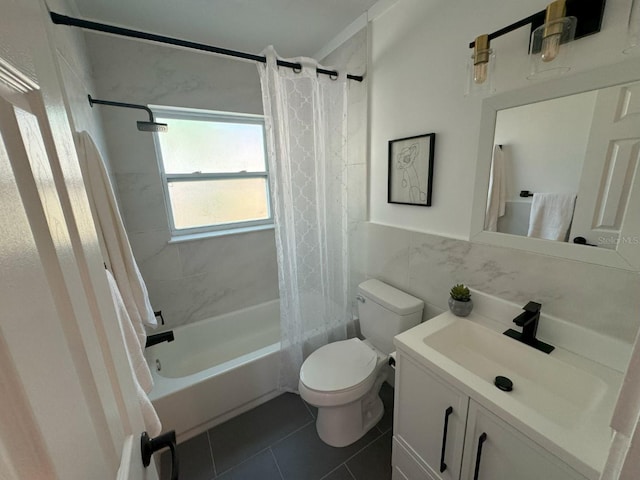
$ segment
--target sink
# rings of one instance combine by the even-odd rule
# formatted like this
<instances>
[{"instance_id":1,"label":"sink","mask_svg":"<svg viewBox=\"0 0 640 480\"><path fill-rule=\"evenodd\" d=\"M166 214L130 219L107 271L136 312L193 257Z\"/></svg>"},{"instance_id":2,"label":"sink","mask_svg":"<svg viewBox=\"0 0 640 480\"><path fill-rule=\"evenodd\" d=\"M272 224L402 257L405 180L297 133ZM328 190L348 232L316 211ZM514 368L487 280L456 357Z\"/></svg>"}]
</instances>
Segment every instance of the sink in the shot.
<instances>
[{"instance_id":1,"label":"sink","mask_svg":"<svg viewBox=\"0 0 640 480\"><path fill-rule=\"evenodd\" d=\"M508 377L513 383L513 390L504 394L534 410L558 424L571 428L598 405L607 391L607 385L603 380L591 374L532 348L492 330L465 319L456 318L445 323L443 327L435 330L422 338L422 343L459 365L468 371L493 385L496 376Z\"/></svg>"}]
</instances>

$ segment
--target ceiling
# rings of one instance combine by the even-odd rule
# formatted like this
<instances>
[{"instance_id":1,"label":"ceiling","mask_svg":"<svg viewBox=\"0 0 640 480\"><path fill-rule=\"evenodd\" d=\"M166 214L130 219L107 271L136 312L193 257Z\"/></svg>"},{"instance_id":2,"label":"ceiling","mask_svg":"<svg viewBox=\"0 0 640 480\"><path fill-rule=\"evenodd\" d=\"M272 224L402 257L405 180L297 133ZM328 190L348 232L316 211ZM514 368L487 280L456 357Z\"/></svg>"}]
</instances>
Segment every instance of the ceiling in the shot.
<instances>
[{"instance_id":1,"label":"ceiling","mask_svg":"<svg viewBox=\"0 0 640 480\"><path fill-rule=\"evenodd\" d=\"M74 0L82 18L149 32L251 53L260 53L267 45L273 45L281 57L313 56L374 4L378 0Z\"/></svg>"}]
</instances>

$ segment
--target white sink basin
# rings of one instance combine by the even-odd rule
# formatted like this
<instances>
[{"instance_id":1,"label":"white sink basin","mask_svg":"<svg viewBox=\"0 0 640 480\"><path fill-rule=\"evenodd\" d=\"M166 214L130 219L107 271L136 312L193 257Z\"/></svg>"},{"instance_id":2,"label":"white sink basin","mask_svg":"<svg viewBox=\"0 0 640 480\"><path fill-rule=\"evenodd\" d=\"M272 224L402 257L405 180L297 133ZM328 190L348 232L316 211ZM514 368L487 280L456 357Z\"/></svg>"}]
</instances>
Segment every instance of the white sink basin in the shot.
<instances>
[{"instance_id":1,"label":"white sink basin","mask_svg":"<svg viewBox=\"0 0 640 480\"><path fill-rule=\"evenodd\" d=\"M422 338L423 343L492 385L496 376L507 376L513 383L513 390L504 394L536 411L553 422L570 428L580 422L582 417L598 405L607 391L607 385L600 378L494 331L465 319L456 319L449 322L445 326Z\"/></svg>"}]
</instances>

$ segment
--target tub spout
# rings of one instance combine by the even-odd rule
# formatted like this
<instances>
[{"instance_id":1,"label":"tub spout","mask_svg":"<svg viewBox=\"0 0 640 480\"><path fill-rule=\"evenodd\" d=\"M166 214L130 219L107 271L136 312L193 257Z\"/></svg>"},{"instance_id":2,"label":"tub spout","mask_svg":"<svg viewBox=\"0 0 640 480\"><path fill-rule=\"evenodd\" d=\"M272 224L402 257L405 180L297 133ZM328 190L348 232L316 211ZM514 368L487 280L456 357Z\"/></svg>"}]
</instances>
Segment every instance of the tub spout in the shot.
<instances>
[{"instance_id":1,"label":"tub spout","mask_svg":"<svg viewBox=\"0 0 640 480\"><path fill-rule=\"evenodd\" d=\"M174 341L174 334L172 330L152 335L147 336L146 345L145 343L145 348L164 342L170 342Z\"/></svg>"}]
</instances>

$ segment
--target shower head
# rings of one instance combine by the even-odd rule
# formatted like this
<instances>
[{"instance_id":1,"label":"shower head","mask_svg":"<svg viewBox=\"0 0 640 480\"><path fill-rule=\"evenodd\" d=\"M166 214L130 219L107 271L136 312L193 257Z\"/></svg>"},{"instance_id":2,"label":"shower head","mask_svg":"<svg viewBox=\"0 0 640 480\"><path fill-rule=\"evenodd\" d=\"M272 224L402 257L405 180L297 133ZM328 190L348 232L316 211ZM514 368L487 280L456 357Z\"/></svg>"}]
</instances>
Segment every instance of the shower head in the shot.
<instances>
[{"instance_id":1,"label":"shower head","mask_svg":"<svg viewBox=\"0 0 640 480\"><path fill-rule=\"evenodd\" d=\"M137 121L137 127L139 131L152 132L168 132L168 125L164 123L159 123L152 121Z\"/></svg>"},{"instance_id":2,"label":"shower head","mask_svg":"<svg viewBox=\"0 0 640 480\"><path fill-rule=\"evenodd\" d=\"M137 121L137 127L139 131L150 132L168 132L168 124L160 123L155 122L151 109L146 106L142 105L119 102L94 99L88 94L88 100L91 107L95 104L128 108L131 108L145 110L149 116L149 121Z\"/></svg>"}]
</instances>

